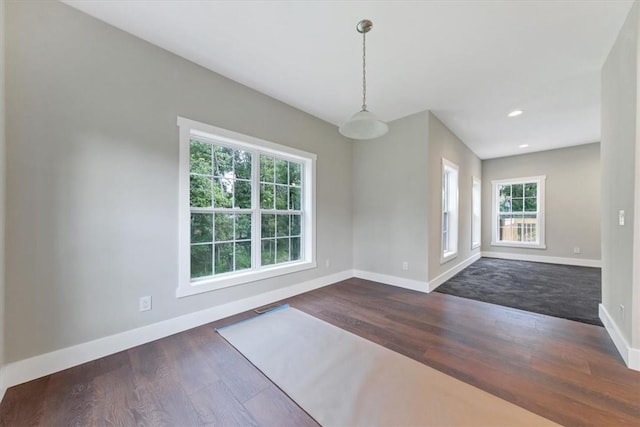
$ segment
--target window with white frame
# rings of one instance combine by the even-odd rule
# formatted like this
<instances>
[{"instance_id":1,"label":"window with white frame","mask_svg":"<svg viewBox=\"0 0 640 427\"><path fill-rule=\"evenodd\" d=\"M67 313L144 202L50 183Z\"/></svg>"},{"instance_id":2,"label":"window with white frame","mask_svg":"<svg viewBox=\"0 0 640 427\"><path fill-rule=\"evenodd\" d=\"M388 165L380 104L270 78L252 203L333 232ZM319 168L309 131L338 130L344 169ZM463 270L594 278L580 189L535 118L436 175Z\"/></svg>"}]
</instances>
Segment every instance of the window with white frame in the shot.
<instances>
[{"instance_id":1,"label":"window with white frame","mask_svg":"<svg viewBox=\"0 0 640 427\"><path fill-rule=\"evenodd\" d=\"M480 247L481 243L481 182L478 178L474 177L472 179L472 204L471 243L471 248L474 249Z\"/></svg>"},{"instance_id":2,"label":"window with white frame","mask_svg":"<svg viewBox=\"0 0 640 427\"><path fill-rule=\"evenodd\" d=\"M180 219L179 282L177 296L185 296L315 267L315 203L314 184L316 155L183 118L178 118L180 133L180 180L179 187Z\"/></svg>"},{"instance_id":3,"label":"window with white frame","mask_svg":"<svg viewBox=\"0 0 640 427\"><path fill-rule=\"evenodd\" d=\"M500 180L492 181L493 202L492 233L492 245L503 246L529 247L543 249L545 248L545 229L544 225L545 215L544 208L545 176Z\"/></svg>"},{"instance_id":4,"label":"window with white frame","mask_svg":"<svg viewBox=\"0 0 640 427\"><path fill-rule=\"evenodd\" d=\"M443 158L442 161L442 218L441 249L441 263L447 262L457 256L458 227L458 166L451 162Z\"/></svg>"}]
</instances>

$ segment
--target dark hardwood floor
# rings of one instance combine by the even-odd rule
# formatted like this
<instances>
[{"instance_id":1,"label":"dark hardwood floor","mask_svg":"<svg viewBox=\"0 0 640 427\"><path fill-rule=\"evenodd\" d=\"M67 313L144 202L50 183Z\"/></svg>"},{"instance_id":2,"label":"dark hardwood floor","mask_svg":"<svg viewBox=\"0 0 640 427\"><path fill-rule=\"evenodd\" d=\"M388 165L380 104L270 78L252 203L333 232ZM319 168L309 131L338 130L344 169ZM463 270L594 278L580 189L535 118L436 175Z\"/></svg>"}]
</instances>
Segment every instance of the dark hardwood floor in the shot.
<instances>
[{"instance_id":1,"label":"dark hardwood floor","mask_svg":"<svg viewBox=\"0 0 640 427\"><path fill-rule=\"evenodd\" d=\"M640 425L640 373L626 368L604 328L475 301L438 293L424 294L357 279L346 281L285 300L292 306L421 362L561 424L611 426ZM0 426L65 426L69 425L180 426L203 425L230 426L317 426L311 418L215 332L214 328L255 315L248 312L119 353L9 389L0 407Z\"/></svg>"}]
</instances>

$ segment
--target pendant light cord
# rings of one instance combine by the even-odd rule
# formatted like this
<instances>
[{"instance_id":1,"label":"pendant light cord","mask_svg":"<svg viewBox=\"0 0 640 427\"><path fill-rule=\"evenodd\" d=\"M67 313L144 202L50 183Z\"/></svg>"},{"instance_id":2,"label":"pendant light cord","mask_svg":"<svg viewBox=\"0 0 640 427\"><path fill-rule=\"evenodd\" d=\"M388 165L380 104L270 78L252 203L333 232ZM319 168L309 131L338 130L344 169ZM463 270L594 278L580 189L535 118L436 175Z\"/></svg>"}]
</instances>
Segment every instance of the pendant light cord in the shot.
<instances>
[{"instance_id":1,"label":"pendant light cord","mask_svg":"<svg viewBox=\"0 0 640 427\"><path fill-rule=\"evenodd\" d=\"M380 120L371 112L367 110L366 58L366 33L372 29L373 24L370 20L364 19L357 23L356 27L356 31L362 35L362 109L351 116L351 119L341 125L338 130L341 135L354 140L367 140L377 138L387 133L389 128L387 124Z\"/></svg>"},{"instance_id":2,"label":"pendant light cord","mask_svg":"<svg viewBox=\"0 0 640 427\"><path fill-rule=\"evenodd\" d=\"M363 70L363 100L362 111L367 111L366 98L366 32L363 32L363 54L362 58Z\"/></svg>"}]
</instances>

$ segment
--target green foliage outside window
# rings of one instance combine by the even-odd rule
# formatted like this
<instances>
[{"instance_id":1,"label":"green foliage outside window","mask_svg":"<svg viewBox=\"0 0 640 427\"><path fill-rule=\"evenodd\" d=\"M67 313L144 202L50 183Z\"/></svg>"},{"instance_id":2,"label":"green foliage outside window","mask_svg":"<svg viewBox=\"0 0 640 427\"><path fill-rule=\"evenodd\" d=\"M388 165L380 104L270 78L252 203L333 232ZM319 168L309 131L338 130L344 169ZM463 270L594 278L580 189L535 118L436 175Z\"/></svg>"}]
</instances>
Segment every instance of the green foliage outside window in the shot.
<instances>
[{"instance_id":1,"label":"green foliage outside window","mask_svg":"<svg viewBox=\"0 0 640 427\"><path fill-rule=\"evenodd\" d=\"M499 198L499 205L500 213L532 212L537 212L537 183L527 183L525 184L514 184L500 185L498 190Z\"/></svg>"},{"instance_id":2,"label":"green foliage outside window","mask_svg":"<svg viewBox=\"0 0 640 427\"><path fill-rule=\"evenodd\" d=\"M190 204L192 209L191 220L191 278L199 278L252 268L252 215L248 210L252 209L252 153L195 140L190 141ZM298 260L301 256L301 174L301 164L263 155L259 156L259 208L273 213L262 213L260 222L261 228L260 260L262 266ZM234 211L220 212L216 209L226 209Z\"/></svg>"}]
</instances>

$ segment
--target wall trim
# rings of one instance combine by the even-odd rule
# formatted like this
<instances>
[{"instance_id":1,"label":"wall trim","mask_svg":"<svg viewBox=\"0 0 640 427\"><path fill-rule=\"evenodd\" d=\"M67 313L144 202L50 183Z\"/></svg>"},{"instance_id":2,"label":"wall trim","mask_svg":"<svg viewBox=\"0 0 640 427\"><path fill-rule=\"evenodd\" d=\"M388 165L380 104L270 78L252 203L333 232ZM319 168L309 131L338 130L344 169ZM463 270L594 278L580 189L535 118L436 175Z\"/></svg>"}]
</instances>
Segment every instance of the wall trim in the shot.
<instances>
[{"instance_id":1,"label":"wall trim","mask_svg":"<svg viewBox=\"0 0 640 427\"><path fill-rule=\"evenodd\" d=\"M3 399L6 392L7 388L4 384L4 368L0 368L0 403L1 403Z\"/></svg>"},{"instance_id":2,"label":"wall trim","mask_svg":"<svg viewBox=\"0 0 640 427\"><path fill-rule=\"evenodd\" d=\"M478 252L450 269L442 273L430 281L428 283L428 292L431 292L464 269L476 261L481 258L481 254Z\"/></svg>"},{"instance_id":3,"label":"wall trim","mask_svg":"<svg viewBox=\"0 0 640 427\"><path fill-rule=\"evenodd\" d=\"M422 292L429 292L428 287L428 282L388 275L360 270L353 270L353 276L359 278L373 281L385 284Z\"/></svg>"},{"instance_id":4,"label":"wall trim","mask_svg":"<svg viewBox=\"0 0 640 427\"><path fill-rule=\"evenodd\" d=\"M353 274L352 269L321 277L297 284L263 293L239 300L180 316L69 347L7 364L2 370L0 390L5 390L10 387L75 366L190 329L239 313L351 278Z\"/></svg>"},{"instance_id":5,"label":"wall trim","mask_svg":"<svg viewBox=\"0 0 640 427\"><path fill-rule=\"evenodd\" d=\"M631 347L606 308L603 304L599 304L599 317L617 349L628 368L635 370L640 371L640 349Z\"/></svg>"},{"instance_id":6,"label":"wall trim","mask_svg":"<svg viewBox=\"0 0 640 427\"><path fill-rule=\"evenodd\" d=\"M534 262L569 265L601 268L601 260L592 259L569 258L538 255L534 255L515 253L496 252L488 251L481 251L481 257L495 258L511 260L529 261Z\"/></svg>"},{"instance_id":7,"label":"wall trim","mask_svg":"<svg viewBox=\"0 0 640 427\"><path fill-rule=\"evenodd\" d=\"M628 367L633 370L640 371L640 348L631 348L629 351L629 362Z\"/></svg>"}]
</instances>

